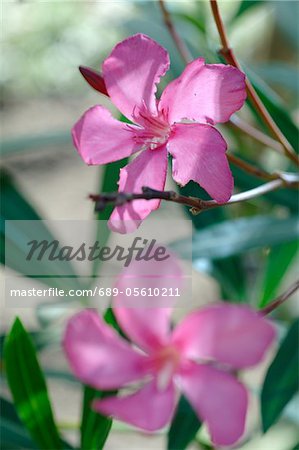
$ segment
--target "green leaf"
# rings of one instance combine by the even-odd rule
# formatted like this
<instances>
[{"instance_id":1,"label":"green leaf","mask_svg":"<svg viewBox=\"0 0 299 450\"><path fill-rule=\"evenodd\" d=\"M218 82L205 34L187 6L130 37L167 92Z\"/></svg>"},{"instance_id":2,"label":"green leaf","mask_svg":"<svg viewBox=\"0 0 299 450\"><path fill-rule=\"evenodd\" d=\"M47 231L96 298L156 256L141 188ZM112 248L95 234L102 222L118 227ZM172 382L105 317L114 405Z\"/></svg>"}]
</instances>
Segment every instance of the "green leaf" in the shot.
<instances>
[{"instance_id":1,"label":"green leaf","mask_svg":"<svg viewBox=\"0 0 299 450\"><path fill-rule=\"evenodd\" d=\"M223 301L228 299L232 301L241 302L247 297L246 274L244 269L244 265L242 255L238 254L239 255L233 255L226 258L221 259L214 259L212 262L212 267L211 276L215 277L218 281L220 285Z\"/></svg>"},{"instance_id":2,"label":"green leaf","mask_svg":"<svg viewBox=\"0 0 299 450\"><path fill-rule=\"evenodd\" d=\"M299 2L288 1L284 2L278 1L274 1L273 6L277 23L279 30L283 32L284 36L288 38L288 43L297 51L299 46L298 37L298 26L299 6Z\"/></svg>"},{"instance_id":3,"label":"green leaf","mask_svg":"<svg viewBox=\"0 0 299 450\"><path fill-rule=\"evenodd\" d=\"M56 427L50 402L48 396L45 378L39 365L34 347L30 337L19 318L16 318L10 332L5 341L4 349L6 374L8 382L14 401L16 409L20 418L34 440L42 449L62 449L63 445Z\"/></svg>"},{"instance_id":4,"label":"green leaf","mask_svg":"<svg viewBox=\"0 0 299 450\"><path fill-rule=\"evenodd\" d=\"M259 307L262 308L273 298L274 298L281 283L282 283L284 275L285 275L289 267L298 253L299 245L298 240L286 243L277 246L270 249L270 252L267 258L263 275L261 287L261 298L260 302Z\"/></svg>"},{"instance_id":5,"label":"green leaf","mask_svg":"<svg viewBox=\"0 0 299 450\"><path fill-rule=\"evenodd\" d=\"M198 431L202 425L194 411L184 396L181 396L180 400L178 404L177 408L168 433L168 437L167 450L185 450L189 444L193 441Z\"/></svg>"},{"instance_id":6,"label":"green leaf","mask_svg":"<svg viewBox=\"0 0 299 450\"><path fill-rule=\"evenodd\" d=\"M221 259L230 256L240 254L253 249L268 247L297 239L299 234L299 224L296 216L292 216L286 219L280 219L269 216L255 216L251 217L227 221L214 225L194 233L194 237L192 246L193 254L193 259L203 258L214 259ZM184 239L171 244L172 248L177 251L183 258L190 250L187 243Z\"/></svg>"},{"instance_id":7,"label":"green leaf","mask_svg":"<svg viewBox=\"0 0 299 450\"><path fill-rule=\"evenodd\" d=\"M2 157L18 154L25 152L32 151L40 151L49 147L60 147L67 144L71 145L71 136L69 130L68 131L60 132L45 133L32 136L22 136L18 138L6 140L3 140L1 144L1 151Z\"/></svg>"},{"instance_id":8,"label":"green leaf","mask_svg":"<svg viewBox=\"0 0 299 450\"><path fill-rule=\"evenodd\" d=\"M280 61L276 61L272 63L262 64L254 66L254 71L264 80L268 83L277 85L289 90L295 95L294 101L295 101L299 91L298 78L298 69L291 64ZM283 85L281 84L283 79Z\"/></svg>"},{"instance_id":9,"label":"green leaf","mask_svg":"<svg viewBox=\"0 0 299 450\"><path fill-rule=\"evenodd\" d=\"M11 449L36 449L38 448L35 443L31 439L29 434L23 425L18 416L12 403L1 397L0 400L0 409L1 413L0 430L0 448L4 450Z\"/></svg>"},{"instance_id":10,"label":"green leaf","mask_svg":"<svg viewBox=\"0 0 299 450\"><path fill-rule=\"evenodd\" d=\"M261 0L243 0L239 2L239 7L236 12L234 16L234 20L235 19L239 17L247 11L253 7L258 6L256 5L261 4L264 2Z\"/></svg>"},{"instance_id":11,"label":"green leaf","mask_svg":"<svg viewBox=\"0 0 299 450\"><path fill-rule=\"evenodd\" d=\"M299 132L298 128L295 124L288 112L286 107L276 93L254 73L246 67L246 73L252 83L260 98L275 122L298 154L299 150Z\"/></svg>"},{"instance_id":12,"label":"green leaf","mask_svg":"<svg viewBox=\"0 0 299 450\"><path fill-rule=\"evenodd\" d=\"M233 256L234 257L229 257L222 261L214 261L210 266L209 274L219 280L222 292L222 298L225 299L230 298L236 301L238 301L244 297L246 290L244 271L242 269L242 262L241 258ZM190 212L190 208L185 207L185 210L188 216L192 221L194 227L198 230L202 230L221 222L225 221L226 217L226 213L224 209L216 208L199 215L194 215ZM206 192L197 184L193 182L189 182L186 186L179 189L180 193L183 195L205 199L209 199L210 198ZM226 283L222 283L224 279Z\"/></svg>"},{"instance_id":13,"label":"green leaf","mask_svg":"<svg viewBox=\"0 0 299 450\"><path fill-rule=\"evenodd\" d=\"M52 343L50 342L49 342L51 335L49 336L48 332L40 331L33 331L29 333L28 333L34 345L34 347L37 352L42 350ZM0 337L0 367L2 362L4 358L4 348L6 336L6 334L1 334ZM59 341L60 343L60 338Z\"/></svg>"},{"instance_id":14,"label":"green leaf","mask_svg":"<svg viewBox=\"0 0 299 450\"><path fill-rule=\"evenodd\" d=\"M105 312L104 318L106 323L115 329L120 335L121 336L127 340L129 339L127 337L121 329L117 321L114 313L112 308L110 306Z\"/></svg>"},{"instance_id":15,"label":"green leaf","mask_svg":"<svg viewBox=\"0 0 299 450\"><path fill-rule=\"evenodd\" d=\"M261 407L263 430L265 432L278 420L285 407L298 390L298 378L299 356L298 350L299 334L299 318L292 323L286 336L282 342L274 359L267 372L264 382L261 395Z\"/></svg>"},{"instance_id":16,"label":"green leaf","mask_svg":"<svg viewBox=\"0 0 299 450\"><path fill-rule=\"evenodd\" d=\"M104 397L107 393L100 392L88 386L84 386L83 409L82 419L81 426L81 448L91 450L100 450L104 448L104 445L109 434L112 424L112 419L108 417L102 415L96 412L91 409L91 404L95 399Z\"/></svg>"},{"instance_id":17,"label":"green leaf","mask_svg":"<svg viewBox=\"0 0 299 450\"><path fill-rule=\"evenodd\" d=\"M5 171L1 170L0 176L1 198L1 213L0 232L1 254L0 262L11 268L21 274L26 274L28 263L25 258L28 252L27 242L31 240L32 234L37 239L52 241L56 239L55 238L42 220L38 213L30 203L17 188L11 176ZM32 268L36 267L36 272L48 286L62 288L82 288L71 263L57 261L55 265L51 264L45 259L41 261L31 261ZM30 236L27 236L25 228L19 221L32 221L30 224ZM68 273L71 277L70 279L64 278L60 279L61 273L65 273L66 264L68 264ZM11 221L9 227L4 225L7 220ZM52 273L55 268L55 274Z\"/></svg>"},{"instance_id":18,"label":"green leaf","mask_svg":"<svg viewBox=\"0 0 299 450\"><path fill-rule=\"evenodd\" d=\"M194 14L191 15L186 13L180 12L176 13L174 13L173 16L183 20L191 24L196 27L196 28L200 33L205 34L206 32L206 26L204 18L199 16L199 14L196 15Z\"/></svg>"}]
</instances>

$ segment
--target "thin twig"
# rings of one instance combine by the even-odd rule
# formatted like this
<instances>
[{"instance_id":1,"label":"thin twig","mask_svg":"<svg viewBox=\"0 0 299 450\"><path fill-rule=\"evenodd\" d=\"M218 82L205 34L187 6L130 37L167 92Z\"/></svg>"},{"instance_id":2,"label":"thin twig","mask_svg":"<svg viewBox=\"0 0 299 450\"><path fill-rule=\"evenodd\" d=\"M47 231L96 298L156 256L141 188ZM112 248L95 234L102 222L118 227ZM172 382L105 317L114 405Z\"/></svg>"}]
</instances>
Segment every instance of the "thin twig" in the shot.
<instances>
[{"instance_id":1,"label":"thin twig","mask_svg":"<svg viewBox=\"0 0 299 450\"><path fill-rule=\"evenodd\" d=\"M298 158L290 144L274 121L257 94L249 79L246 77L247 94L253 105L275 138L280 142L283 147L285 155L296 164L299 165ZM215 22L220 38L222 46L220 53L228 63L236 67L241 70L240 66L235 56L233 51L230 47L225 28L218 7L217 0L210 0L210 4Z\"/></svg>"},{"instance_id":2,"label":"thin twig","mask_svg":"<svg viewBox=\"0 0 299 450\"><path fill-rule=\"evenodd\" d=\"M228 153L227 157L230 162L236 166L240 167L243 170L259 178L266 180L273 180L281 178L279 173L275 174L271 174L255 166L232 154Z\"/></svg>"},{"instance_id":3,"label":"thin twig","mask_svg":"<svg viewBox=\"0 0 299 450\"><path fill-rule=\"evenodd\" d=\"M233 195L228 202L220 204L213 200L203 200L199 198L184 196L172 191L160 191L144 186L141 193L130 193L122 192L104 193L97 195L92 194L88 197L95 202L97 211L101 211L105 208L107 204L111 203L116 206L120 206L132 201L141 199L145 200L160 199L177 203L191 207L194 214L198 214L206 210L250 200L283 187L299 187L299 182L298 177L294 174L281 174L279 179L273 180L255 188L244 192Z\"/></svg>"},{"instance_id":4,"label":"thin twig","mask_svg":"<svg viewBox=\"0 0 299 450\"><path fill-rule=\"evenodd\" d=\"M272 301L264 308L260 310L261 314L266 315L270 314L270 313L278 307L293 295L299 288L299 280L297 280L282 294Z\"/></svg>"},{"instance_id":5,"label":"thin twig","mask_svg":"<svg viewBox=\"0 0 299 450\"><path fill-rule=\"evenodd\" d=\"M162 14L164 22L182 58L186 65L187 64L192 60L192 57L188 49L182 40L177 32L171 19L171 17L166 7L164 0L159 0L159 4Z\"/></svg>"}]
</instances>

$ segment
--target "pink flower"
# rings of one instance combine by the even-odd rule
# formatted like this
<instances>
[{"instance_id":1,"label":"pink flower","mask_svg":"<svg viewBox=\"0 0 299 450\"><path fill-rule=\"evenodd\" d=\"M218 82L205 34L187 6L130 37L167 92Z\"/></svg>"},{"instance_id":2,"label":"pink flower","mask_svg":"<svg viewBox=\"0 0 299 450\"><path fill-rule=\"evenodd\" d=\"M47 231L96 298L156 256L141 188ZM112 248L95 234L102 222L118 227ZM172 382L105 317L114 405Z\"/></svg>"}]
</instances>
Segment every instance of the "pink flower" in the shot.
<instances>
[{"instance_id":1,"label":"pink flower","mask_svg":"<svg viewBox=\"0 0 299 450\"><path fill-rule=\"evenodd\" d=\"M107 416L111 416L147 431L152 431L162 428L171 420L176 406L178 389L185 395L200 419L206 422L213 442L217 445L232 445L243 435L248 401L246 388L233 376L233 371L253 366L260 362L275 336L273 326L250 307L221 303L203 308L190 314L172 331L170 327L170 308L127 308L122 306L122 299L118 298L115 305L114 312L120 326L135 346L124 339L113 329L105 323L95 311L87 310L80 312L69 320L64 337L64 349L73 372L83 382L100 390L110 390L125 387L133 387L134 382L143 383L130 394L108 397L94 402L93 406L96 411Z\"/></svg>"},{"instance_id":2,"label":"pink flower","mask_svg":"<svg viewBox=\"0 0 299 450\"><path fill-rule=\"evenodd\" d=\"M227 122L232 114L241 108L246 98L244 74L234 67L220 64L205 64L201 57L187 65L181 76L169 83L159 100L155 97L156 85L169 68L169 56L167 51L152 39L142 34L137 34L117 44L103 64L103 84L114 104L133 124L126 124L113 118L108 110L101 106L95 106L88 110L73 128L73 142L86 164L106 164L132 155L141 150L139 155L120 172L119 191L140 193L143 185L159 190L164 190L167 170L167 152L173 157L172 170L174 181L183 186L192 180L198 183L219 203L225 202L230 198L233 188L233 179L225 153L227 148L226 142L218 131L212 126L217 123ZM139 200L115 208L110 219L110 228L123 233L134 230L151 212L159 207L160 200Z\"/></svg>"}]
</instances>

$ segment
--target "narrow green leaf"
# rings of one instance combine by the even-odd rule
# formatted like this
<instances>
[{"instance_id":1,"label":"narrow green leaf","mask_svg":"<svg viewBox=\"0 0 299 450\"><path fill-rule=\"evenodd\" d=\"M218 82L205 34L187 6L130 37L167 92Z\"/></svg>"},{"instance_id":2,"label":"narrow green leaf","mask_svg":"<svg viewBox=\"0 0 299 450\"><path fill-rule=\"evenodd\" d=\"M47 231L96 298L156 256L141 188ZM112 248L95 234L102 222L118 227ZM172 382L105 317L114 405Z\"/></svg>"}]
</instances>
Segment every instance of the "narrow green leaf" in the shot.
<instances>
[{"instance_id":1,"label":"narrow green leaf","mask_svg":"<svg viewBox=\"0 0 299 450\"><path fill-rule=\"evenodd\" d=\"M261 4L264 2L261 0L243 0L239 2L239 7L236 12L233 19L235 19L239 17L245 13L247 11L251 9L259 4Z\"/></svg>"},{"instance_id":2,"label":"narrow green leaf","mask_svg":"<svg viewBox=\"0 0 299 450\"><path fill-rule=\"evenodd\" d=\"M32 440L26 429L25 429L16 412L13 404L7 400L1 397L0 400L0 409L1 413L0 428L0 448L4 450L9 448L14 449L37 449L36 444Z\"/></svg>"},{"instance_id":3,"label":"narrow green leaf","mask_svg":"<svg viewBox=\"0 0 299 450\"><path fill-rule=\"evenodd\" d=\"M298 70L291 63L287 63L283 61L275 61L275 62L264 64L255 65L254 68L255 73L268 83L273 84L278 86L282 86L282 79L283 81L283 88L291 91L294 95L294 102L296 102L296 99L299 92L298 77Z\"/></svg>"},{"instance_id":4,"label":"narrow green leaf","mask_svg":"<svg viewBox=\"0 0 299 450\"><path fill-rule=\"evenodd\" d=\"M286 107L276 93L262 80L254 73L246 67L246 73L249 78L262 101L272 117L285 136L298 154L299 150L299 132L298 128L295 124L290 115Z\"/></svg>"},{"instance_id":5,"label":"narrow green leaf","mask_svg":"<svg viewBox=\"0 0 299 450\"><path fill-rule=\"evenodd\" d=\"M297 240L292 242L288 242L277 246L270 249L270 252L267 258L264 271L262 278L261 289L261 298L260 302L259 307L262 308L277 294L277 290L282 282L285 275L289 267L294 260L298 252L299 247L299 243Z\"/></svg>"},{"instance_id":6,"label":"narrow green leaf","mask_svg":"<svg viewBox=\"0 0 299 450\"><path fill-rule=\"evenodd\" d=\"M220 285L222 297L223 300L228 300L236 302L240 302L244 301L247 297L246 272L244 269L244 265L243 258L241 254L237 254L221 259L214 259L212 262L212 267L211 276L215 277L218 281Z\"/></svg>"},{"instance_id":7,"label":"narrow green leaf","mask_svg":"<svg viewBox=\"0 0 299 450\"><path fill-rule=\"evenodd\" d=\"M25 135L15 139L3 140L1 144L1 153L3 157L22 153L32 151L40 151L49 147L60 147L67 144L71 145L71 136L69 130L65 131L39 134L37 135Z\"/></svg>"},{"instance_id":8,"label":"narrow green leaf","mask_svg":"<svg viewBox=\"0 0 299 450\"><path fill-rule=\"evenodd\" d=\"M49 340L49 336L50 335L45 332L35 331L31 331L33 332L28 333L34 345L34 347L37 352L42 350L52 343ZM1 334L0 337L0 366L2 362L4 358L4 348L6 336L6 334Z\"/></svg>"},{"instance_id":9,"label":"narrow green leaf","mask_svg":"<svg viewBox=\"0 0 299 450\"><path fill-rule=\"evenodd\" d=\"M38 448L35 442L31 438L28 432L25 428L22 422L21 422L13 404L9 401L1 397L0 398L0 410L1 414L0 427L0 450L15 449L36 449ZM73 449L73 447L69 445L69 443L62 441L64 449Z\"/></svg>"},{"instance_id":10,"label":"narrow green leaf","mask_svg":"<svg viewBox=\"0 0 299 450\"><path fill-rule=\"evenodd\" d=\"M168 437L167 450L185 450L195 437L201 426L201 423L198 418L194 411L185 397L182 395L178 404L177 408L168 433Z\"/></svg>"},{"instance_id":11,"label":"narrow green leaf","mask_svg":"<svg viewBox=\"0 0 299 450\"><path fill-rule=\"evenodd\" d=\"M292 216L286 219L280 219L269 216L256 216L226 221L196 232L192 243L193 257L195 260L199 258L220 259L233 255L240 254L253 249L268 247L297 239L299 235L299 224L296 216ZM188 241L183 240L171 243L171 247L175 250L183 257L190 251Z\"/></svg>"},{"instance_id":12,"label":"narrow green leaf","mask_svg":"<svg viewBox=\"0 0 299 450\"><path fill-rule=\"evenodd\" d=\"M221 294L223 299L231 298L233 300L238 301L242 299L246 291L246 282L243 269L242 271L242 261L240 257L236 256L228 256L224 261L213 261L210 272L209 273L216 278L219 282L222 290ZM190 208L186 207L185 208L186 213L191 220L196 230L203 230L220 222L224 222L227 217L224 209L217 208L213 210L207 211L204 214L194 215L190 212ZM180 193L183 195L205 199L209 199L208 194L197 184L193 182L189 182L186 186L179 189ZM225 279L225 285L221 282Z\"/></svg>"},{"instance_id":13,"label":"narrow green leaf","mask_svg":"<svg viewBox=\"0 0 299 450\"><path fill-rule=\"evenodd\" d=\"M34 347L30 337L18 317L14 323L9 334L6 339L4 348L5 366L8 383L13 397L16 409L20 418L34 440L42 449L57 450L62 449L63 445L56 427L50 402L48 396L45 378L39 365Z\"/></svg>"},{"instance_id":14,"label":"narrow green leaf","mask_svg":"<svg viewBox=\"0 0 299 450\"><path fill-rule=\"evenodd\" d=\"M9 267L21 274L26 274L28 263L25 258L28 252L27 242L31 240L33 234L35 239L52 241L56 239L44 223L36 210L18 189L12 177L5 171L1 170L0 175L1 201L0 232L1 255L0 263ZM36 267L36 273L43 277L43 282L52 287L65 288L82 288L71 263L57 261L55 265L51 264L45 259L41 261L31 261L32 268ZM30 221L30 236L27 236L26 231L19 221ZM72 278L68 280L67 278L60 279L62 270L65 271L66 263L68 268L67 272ZM4 225L7 220L11 221L9 227ZM52 272L55 268L55 273Z\"/></svg>"},{"instance_id":15,"label":"narrow green leaf","mask_svg":"<svg viewBox=\"0 0 299 450\"><path fill-rule=\"evenodd\" d=\"M298 391L298 379L299 357L298 349L299 335L299 318L292 323L286 336L283 340L273 361L269 368L264 381L261 396L261 407L263 430L265 432L278 420L284 409L287 404Z\"/></svg>"},{"instance_id":16,"label":"narrow green leaf","mask_svg":"<svg viewBox=\"0 0 299 450\"><path fill-rule=\"evenodd\" d=\"M196 27L196 28L200 33L205 34L206 32L206 26L205 21L203 17L199 17L199 15L192 14L192 15L186 13L180 12L176 13L174 13L173 16L183 20L184 21L189 23Z\"/></svg>"},{"instance_id":17,"label":"narrow green leaf","mask_svg":"<svg viewBox=\"0 0 299 450\"><path fill-rule=\"evenodd\" d=\"M102 415L96 412L91 409L91 404L95 399L104 397L107 394L96 390L88 386L84 386L83 406L83 410L81 426L81 448L91 450L100 450L104 448L104 445L109 434L112 424L112 419Z\"/></svg>"},{"instance_id":18,"label":"narrow green leaf","mask_svg":"<svg viewBox=\"0 0 299 450\"><path fill-rule=\"evenodd\" d=\"M128 339L119 326L112 308L110 306L105 312L104 316L105 322L116 330L123 338Z\"/></svg>"},{"instance_id":19,"label":"narrow green leaf","mask_svg":"<svg viewBox=\"0 0 299 450\"><path fill-rule=\"evenodd\" d=\"M283 34L288 40L287 44L293 47L297 52L299 47L298 36L298 28L299 6L299 2L287 1L284 2L278 1L273 2L273 6L276 18L277 25L279 29Z\"/></svg>"}]
</instances>

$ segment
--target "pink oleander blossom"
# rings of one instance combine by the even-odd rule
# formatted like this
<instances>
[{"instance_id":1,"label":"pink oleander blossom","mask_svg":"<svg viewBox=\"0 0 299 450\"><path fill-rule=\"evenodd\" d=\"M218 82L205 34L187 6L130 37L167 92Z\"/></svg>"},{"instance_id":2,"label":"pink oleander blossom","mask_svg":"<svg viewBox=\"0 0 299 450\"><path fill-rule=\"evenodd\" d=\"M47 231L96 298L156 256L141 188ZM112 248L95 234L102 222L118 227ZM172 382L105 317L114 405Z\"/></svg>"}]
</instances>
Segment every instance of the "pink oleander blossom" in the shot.
<instances>
[{"instance_id":1,"label":"pink oleander blossom","mask_svg":"<svg viewBox=\"0 0 299 450\"><path fill-rule=\"evenodd\" d=\"M63 342L65 353L73 372L82 382L100 390L108 390L130 388L134 392L104 398L93 403L95 411L128 423L147 431L155 431L167 425L171 420L175 410L179 390L185 395L200 419L206 422L213 442L217 445L228 446L237 442L244 433L245 422L248 403L248 395L245 387L234 375L234 371L256 365L260 362L275 336L274 328L266 319L247 306L220 303L192 312L172 331L170 321L171 308L125 308L120 297L114 303L114 312L120 326L132 343L124 339L93 310L86 310L78 313L70 319L67 325Z\"/></svg>"},{"instance_id":2,"label":"pink oleander blossom","mask_svg":"<svg viewBox=\"0 0 299 450\"><path fill-rule=\"evenodd\" d=\"M113 118L110 112L102 106L95 106L88 110L76 124L72 130L74 144L86 164L104 164L125 158L140 152L136 158L120 171L119 191L140 193L142 186L148 186L154 189L163 190L165 186L167 169L167 153L172 156L172 174L175 181L184 187L191 179L199 184L219 203L224 203L230 198L233 188L233 179L226 156L227 145L221 134L212 126L218 123L227 122L232 114L241 108L246 98L245 83L245 75L234 67L221 64L205 64L203 57L196 59L187 65L180 77L170 82L163 92L160 99L155 98L156 85L169 68L169 53L155 41L143 34L137 34L117 44L103 64L102 69L104 89L120 112L130 120L133 124L126 124ZM159 207L160 200L138 200L115 208L110 218L109 227L123 233L134 230L151 212Z\"/></svg>"}]
</instances>

